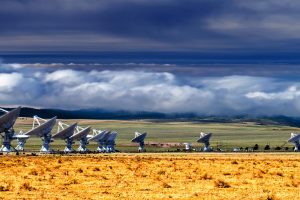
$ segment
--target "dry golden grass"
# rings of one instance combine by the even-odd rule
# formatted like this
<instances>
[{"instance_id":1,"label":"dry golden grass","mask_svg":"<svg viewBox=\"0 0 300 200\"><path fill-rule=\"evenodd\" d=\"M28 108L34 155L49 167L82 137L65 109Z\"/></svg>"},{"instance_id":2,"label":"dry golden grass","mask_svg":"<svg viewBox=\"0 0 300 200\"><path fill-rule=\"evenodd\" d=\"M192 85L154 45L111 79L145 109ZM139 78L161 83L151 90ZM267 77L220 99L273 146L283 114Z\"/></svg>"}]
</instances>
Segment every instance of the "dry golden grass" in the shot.
<instances>
[{"instance_id":1,"label":"dry golden grass","mask_svg":"<svg viewBox=\"0 0 300 200\"><path fill-rule=\"evenodd\" d=\"M114 154L108 155L64 156L1 156L0 166L1 170L0 177L0 199L119 199L227 199L300 199L300 155L294 154L279 155L275 154L138 154Z\"/></svg>"}]
</instances>

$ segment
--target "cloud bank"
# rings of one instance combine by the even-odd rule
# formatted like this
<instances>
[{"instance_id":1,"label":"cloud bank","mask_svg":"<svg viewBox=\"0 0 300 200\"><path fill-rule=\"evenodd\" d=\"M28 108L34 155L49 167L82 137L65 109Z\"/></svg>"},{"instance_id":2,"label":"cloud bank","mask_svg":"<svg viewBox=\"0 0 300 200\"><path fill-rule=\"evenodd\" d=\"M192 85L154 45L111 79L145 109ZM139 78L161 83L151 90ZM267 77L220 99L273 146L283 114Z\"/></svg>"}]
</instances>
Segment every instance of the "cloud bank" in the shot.
<instances>
[{"instance_id":1,"label":"cloud bank","mask_svg":"<svg viewBox=\"0 0 300 200\"><path fill-rule=\"evenodd\" d=\"M251 76L240 76L236 75L220 77L190 77L188 80L169 72L149 72L134 70L117 70L113 71L105 70L100 71L96 70L85 71L70 69L56 69L51 71L41 70L16 64L2 64L0 70L0 105L4 106L19 105L35 107L71 109L96 108L111 110L142 111L151 111L169 113L182 112L180 113L191 112L201 115L237 115L241 114L258 115L276 115L299 116L300 110L300 82L294 81L288 81L276 78Z\"/></svg>"}]
</instances>

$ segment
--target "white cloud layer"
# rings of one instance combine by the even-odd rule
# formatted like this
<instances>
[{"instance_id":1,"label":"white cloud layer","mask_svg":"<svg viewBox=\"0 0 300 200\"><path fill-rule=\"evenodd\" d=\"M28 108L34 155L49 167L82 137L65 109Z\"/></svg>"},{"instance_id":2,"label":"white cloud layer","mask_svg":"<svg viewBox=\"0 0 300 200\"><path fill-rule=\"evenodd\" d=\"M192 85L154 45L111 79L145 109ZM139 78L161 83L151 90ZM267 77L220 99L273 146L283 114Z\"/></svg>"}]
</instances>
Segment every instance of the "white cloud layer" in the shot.
<instances>
[{"instance_id":1,"label":"white cloud layer","mask_svg":"<svg viewBox=\"0 0 300 200\"><path fill-rule=\"evenodd\" d=\"M145 111L150 111L170 113L179 112L192 112L203 115L236 115L240 114L261 115L277 115L300 116L300 82L292 81L286 81L278 79L266 77L244 76L206 77L194 77L181 79L180 77L168 72L149 72L128 70L124 71L99 71L95 70L89 71L83 71L67 69L59 69L51 71L39 70L35 68L6 65L2 64L0 68L0 105L4 106L13 105L18 105L36 107L69 109L98 108L112 110Z\"/></svg>"}]
</instances>

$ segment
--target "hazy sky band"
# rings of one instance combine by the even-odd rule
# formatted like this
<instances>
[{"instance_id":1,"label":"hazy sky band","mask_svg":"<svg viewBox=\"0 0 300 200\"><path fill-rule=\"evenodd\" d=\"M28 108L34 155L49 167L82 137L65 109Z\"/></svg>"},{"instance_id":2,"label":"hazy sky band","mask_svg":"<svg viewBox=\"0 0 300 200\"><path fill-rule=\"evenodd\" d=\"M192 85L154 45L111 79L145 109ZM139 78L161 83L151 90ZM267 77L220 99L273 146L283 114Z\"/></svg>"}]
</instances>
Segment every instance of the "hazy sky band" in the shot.
<instances>
[{"instance_id":1,"label":"hazy sky band","mask_svg":"<svg viewBox=\"0 0 300 200\"><path fill-rule=\"evenodd\" d=\"M112 64L94 63L87 64L71 63L66 64L64 63L25 63L21 64L17 63L11 63L11 65L15 65L29 68L31 70L53 72L57 70L67 69L81 71L89 71L93 70L100 71L108 70L113 71L121 71L128 70L135 71L135 70L147 72L166 72L171 73L182 78L182 79L197 78L199 79L207 77L218 77L239 75L242 76L248 76L267 77L278 78L284 80L299 80L300 76L299 65L279 65L259 64L255 65L247 64L197 64L193 65L175 64L161 64L133 63L110 63ZM3 68L1 72L12 72L12 70ZM6 64L2 64L2 68L3 66Z\"/></svg>"},{"instance_id":2,"label":"hazy sky band","mask_svg":"<svg viewBox=\"0 0 300 200\"><path fill-rule=\"evenodd\" d=\"M268 51L273 52L295 51L299 50L299 27L300 3L295 0L256 0L248 1L230 0L226 1L212 0L156 0L152 1L140 0L113 0L107 1L89 0L0 0L0 51L50 51L74 51L78 50L97 51L138 51L142 50L155 51L185 51L218 52L239 51L264 52Z\"/></svg>"},{"instance_id":3,"label":"hazy sky band","mask_svg":"<svg viewBox=\"0 0 300 200\"><path fill-rule=\"evenodd\" d=\"M251 76L274 77L284 79L300 79L300 73L299 67L300 63L300 54L296 53L276 53L272 54L266 53L236 53L232 54L224 53L212 53L172 52L58 52L26 52L1 52L0 59L3 63L12 64L16 63L25 67L33 68L36 70L46 70L50 72L59 69L71 69L85 71L95 70L99 71L106 70L136 70L148 72L169 72L177 76L190 77L222 76L240 75Z\"/></svg>"}]
</instances>

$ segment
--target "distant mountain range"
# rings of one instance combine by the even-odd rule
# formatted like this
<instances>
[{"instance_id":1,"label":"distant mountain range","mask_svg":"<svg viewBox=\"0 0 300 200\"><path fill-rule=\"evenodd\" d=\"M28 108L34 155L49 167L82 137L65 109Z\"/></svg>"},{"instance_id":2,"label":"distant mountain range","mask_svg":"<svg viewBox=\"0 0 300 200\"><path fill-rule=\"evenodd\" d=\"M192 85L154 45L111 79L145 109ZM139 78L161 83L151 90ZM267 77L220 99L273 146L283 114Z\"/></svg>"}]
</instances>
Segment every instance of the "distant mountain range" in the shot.
<instances>
[{"instance_id":1,"label":"distant mountain range","mask_svg":"<svg viewBox=\"0 0 300 200\"><path fill-rule=\"evenodd\" d=\"M287 125L291 126L300 127L300 117L274 116L258 116L258 117L242 115L240 116L200 116L196 114L192 113L176 113L170 114L154 112L146 112L114 111L110 111L98 109L67 110L55 109L39 109L33 108L23 107L20 116L23 117L32 117L36 115L43 118L51 118L56 115L60 119L100 119L123 120L135 120L144 119L154 121L182 121L207 122L232 123L234 122L238 123L247 122L254 122L260 125ZM8 110L11 110L11 108L4 108Z\"/></svg>"}]
</instances>

